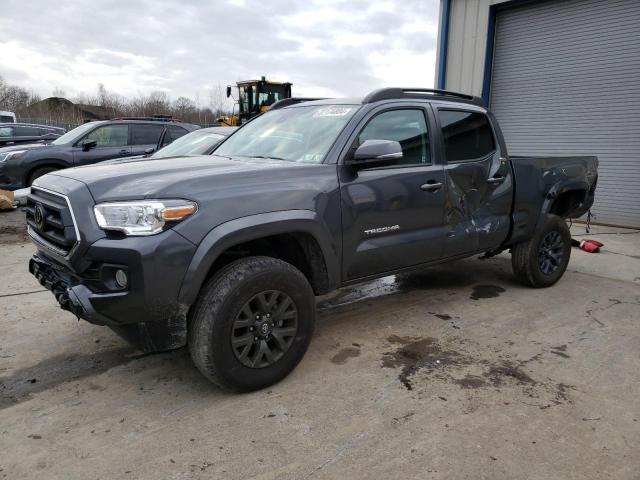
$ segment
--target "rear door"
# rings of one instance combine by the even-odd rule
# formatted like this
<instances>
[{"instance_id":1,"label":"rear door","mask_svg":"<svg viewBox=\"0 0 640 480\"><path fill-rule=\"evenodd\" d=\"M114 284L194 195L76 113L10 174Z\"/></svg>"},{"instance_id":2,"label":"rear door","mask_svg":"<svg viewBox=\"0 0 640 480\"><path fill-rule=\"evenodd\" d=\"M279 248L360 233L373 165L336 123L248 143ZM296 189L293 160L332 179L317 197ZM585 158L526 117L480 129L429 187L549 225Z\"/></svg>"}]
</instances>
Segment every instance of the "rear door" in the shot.
<instances>
[{"instance_id":1,"label":"rear door","mask_svg":"<svg viewBox=\"0 0 640 480\"><path fill-rule=\"evenodd\" d=\"M377 274L434 260L441 256L443 232L444 175L443 166L434 160L430 133L433 127L433 119L430 110L424 106L403 106L384 106L374 110L363 119L350 142L351 152L365 140L371 139L399 141L403 150L403 157L391 165L356 169L347 165L340 165L343 234L343 279L349 280Z\"/></svg>"},{"instance_id":2,"label":"rear door","mask_svg":"<svg viewBox=\"0 0 640 480\"><path fill-rule=\"evenodd\" d=\"M441 142L439 155L445 166L446 178L445 203L446 207L445 216L447 244L444 254L445 257L497 248L507 236L509 231L513 188L512 171L505 152L501 151L500 143L489 116L482 111L461 107L447 107L436 107L436 116L439 124Z\"/></svg>"},{"instance_id":3,"label":"rear door","mask_svg":"<svg viewBox=\"0 0 640 480\"><path fill-rule=\"evenodd\" d=\"M73 149L74 163L75 166L87 165L114 158L130 156L132 151L129 145L129 124L118 123L101 126L93 130L75 144ZM87 140L92 140L96 141L96 146L88 150L84 150L81 144Z\"/></svg>"},{"instance_id":4,"label":"rear door","mask_svg":"<svg viewBox=\"0 0 640 480\"><path fill-rule=\"evenodd\" d=\"M161 136L165 128L164 124L140 124L135 123L130 124L131 136L131 149L132 155L143 155L147 149L156 149Z\"/></svg>"}]
</instances>

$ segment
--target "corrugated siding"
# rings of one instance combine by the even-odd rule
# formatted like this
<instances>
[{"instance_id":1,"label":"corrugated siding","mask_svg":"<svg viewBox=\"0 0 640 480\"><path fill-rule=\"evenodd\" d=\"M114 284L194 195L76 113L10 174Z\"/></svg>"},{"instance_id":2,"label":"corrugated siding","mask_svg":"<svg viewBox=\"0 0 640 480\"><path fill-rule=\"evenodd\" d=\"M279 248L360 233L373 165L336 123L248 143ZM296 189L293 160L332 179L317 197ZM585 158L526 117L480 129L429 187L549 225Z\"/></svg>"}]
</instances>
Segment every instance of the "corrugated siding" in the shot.
<instances>
[{"instance_id":1,"label":"corrugated siding","mask_svg":"<svg viewBox=\"0 0 640 480\"><path fill-rule=\"evenodd\" d=\"M593 210L598 222L627 226L640 227L640 0L566 0L540 2L506 9L498 12L491 95L491 107L499 120L511 155L597 155L600 161L598 189Z\"/></svg>"},{"instance_id":2,"label":"corrugated siding","mask_svg":"<svg viewBox=\"0 0 640 480\"><path fill-rule=\"evenodd\" d=\"M453 0L451 4L448 51L447 60L446 88L455 91L480 94L482 87L484 60L488 23L487 22L489 11L490 0Z\"/></svg>"}]
</instances>

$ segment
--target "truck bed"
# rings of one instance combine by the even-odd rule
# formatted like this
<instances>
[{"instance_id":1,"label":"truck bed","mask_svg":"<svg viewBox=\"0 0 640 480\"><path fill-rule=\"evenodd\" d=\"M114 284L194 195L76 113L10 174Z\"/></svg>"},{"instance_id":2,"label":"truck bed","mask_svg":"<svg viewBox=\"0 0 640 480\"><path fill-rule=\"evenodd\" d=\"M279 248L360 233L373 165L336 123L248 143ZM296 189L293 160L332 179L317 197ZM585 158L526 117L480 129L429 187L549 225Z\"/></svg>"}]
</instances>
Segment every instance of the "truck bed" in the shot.
<instances>
[{"instance_id":1,"label":"truck bed","mask_svg":"<svg viewBox=\"0 0 640 480\"><path fill-rule=\"evenodd\" d=\"M512 232L508 243L512 244L527 238L532 234L539 222L541 214L554 213L566 218L577 218L585 214L593 204L597 175L598 158L594 156L557 156L551 157L510 156L515 182L512 218L513 224Z\"/></svg>"}]
</instances>

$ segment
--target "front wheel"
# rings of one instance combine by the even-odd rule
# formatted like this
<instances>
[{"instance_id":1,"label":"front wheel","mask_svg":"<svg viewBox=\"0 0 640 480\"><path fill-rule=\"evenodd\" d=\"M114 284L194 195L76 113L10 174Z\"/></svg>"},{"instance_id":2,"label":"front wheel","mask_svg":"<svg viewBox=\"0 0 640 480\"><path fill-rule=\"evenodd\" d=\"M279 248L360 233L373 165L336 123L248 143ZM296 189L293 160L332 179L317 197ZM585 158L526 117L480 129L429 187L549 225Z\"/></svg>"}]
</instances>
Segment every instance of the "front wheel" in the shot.
<instances>
[{"instance_id":1,"label":"front wheel","mask_svg":"<svg viewBox=\"0 0 640 480\"><path fill-rule=\"evenodd\" d=\"M514 245L512 249L512 268L517 279L523 284L537 288L547 287L556 283L563 275L569 262L571 251L571 235L566 223L562 218L555 215L548 215L543 226L530 240Z\"/></svg>"},{"instance_id":2,"label":"front wheel","mask_svg":"<svg viewBox=\"0 0 640 480\"><path fill-rule=\"evenodd\" d=\"M315 319L315 297L307 279L298 269L283 261L269 257L248 257L236 261L223 268L204 286L194 307L189 328L189 349L195 365L207 378L221 387L239 391L256 390L274 384L289 374L301 360L307 350L313 331Z\"/></svg>"}]
</instances>

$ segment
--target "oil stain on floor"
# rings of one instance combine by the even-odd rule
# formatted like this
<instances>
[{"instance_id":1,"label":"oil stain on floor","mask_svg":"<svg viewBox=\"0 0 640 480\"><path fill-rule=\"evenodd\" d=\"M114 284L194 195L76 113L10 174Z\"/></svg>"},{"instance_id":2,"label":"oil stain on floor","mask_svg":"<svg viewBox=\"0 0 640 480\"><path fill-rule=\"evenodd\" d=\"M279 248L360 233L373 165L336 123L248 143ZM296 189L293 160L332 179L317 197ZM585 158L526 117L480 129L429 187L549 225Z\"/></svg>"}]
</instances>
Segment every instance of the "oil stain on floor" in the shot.
<instances>
[{"instance_id":1,"label":"oil stain on floor","mask_svg":"<svg viewBox=\"0 0 640 480\"><path fill-rule=\"evenodd\" d=\"M400 383L409 391L418 390L433 386L433 382L444 382L456 385L464 389L495 388L519 388L528 399L535 402L534 406L544 409L551 406L571 402L566 392L574 387L547 379L543 382L535 380L523 368L524 362L519 363L503 358L487 359L443 345L433 337L403 337L392 335L386 339L396 348L384 354L382 358L382 367L400 369L398 376Z\"/></svg>"},{"instance_id":2,"label":"oil stain on floor","mask_svg":"<svg viewBox=\"0 0 640 480\"><path fill-rule=\"evenodd\" d=\"M505 289L499 286L493 285L475 285L471 294L470 298L474 300L485 299L498 297L501 293L505 292Z\"/></svg>"}]
</instances>

